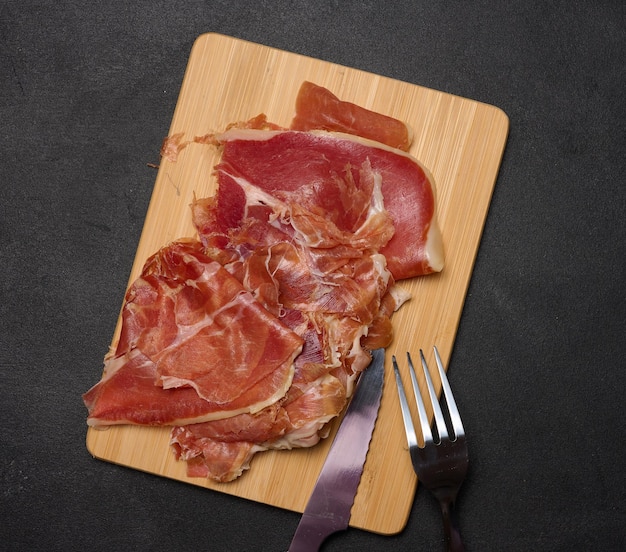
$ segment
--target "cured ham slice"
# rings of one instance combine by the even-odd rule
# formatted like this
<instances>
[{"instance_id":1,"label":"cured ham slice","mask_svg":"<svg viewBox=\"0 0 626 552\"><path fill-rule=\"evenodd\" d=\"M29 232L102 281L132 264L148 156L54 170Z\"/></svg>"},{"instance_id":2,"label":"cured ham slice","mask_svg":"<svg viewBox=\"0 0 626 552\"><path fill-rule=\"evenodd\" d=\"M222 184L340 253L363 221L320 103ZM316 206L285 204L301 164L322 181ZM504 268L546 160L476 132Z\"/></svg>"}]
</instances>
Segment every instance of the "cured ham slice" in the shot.
<instances>
[{"instance_id":1,"label":"cured ham slice","mask_svg":"<svg viewBox=\"0 0 626 552\"><path fill-rule=\"evenodd\" d=\"M399 120L364 108L356 104L341 100L327 89L305 80L301 86L296 101L296 112L290 126L292 130L308 131L313 130L323 130L348 133L377 141L397 149L408 151L412 140L412 131L405 123Z\"/></svg>"},{"instance_id":2,"label":"cured ham slice","mask_svg":"<svg viewBox=\"0 0 626 552\"><path fill-rule=\"evenodd\" d=\"M349 232L363 220L366 212L343 205L331 188L338 182L366 193L367 177L363 178L364 173L380 178L384 207L393 222L393 237L378 250L386 257L389 269L396 280L437 272L443 268L443 247L435 210L435 194L431 175L417 160L408 154L372 141L350 135L322 132L272 131L232 129L216 137L223 145L222 161L217 168L220 191L214 224L224 233L238 227L249 209L261 210L276 199L294 201L304 206L311 212L320 212L320 222L335 240L334 228ZM256 196L244 200L246 183L254 185L259 191ZM331 243L321 244L328 249Z\"/></svg>"},{"instance_id":3,"label":"cured ham slice","mask_svg":"<svg viewBox=\"0 0 626 552\"><path fill-rule=\"evenodd\" d=\"M173 242L146 261L142 274L128 289L122 315L123 326L118 346L113 356L106 360L103 379L84 396L89 412L88 423L95 426L122 423L165 424L174 425L229 417L245 412L257 412L286 395L293 378L295 360L302 348L303 340L270 313L222 266L205 255L198 240Z\"/></svg>"}]
</instances>

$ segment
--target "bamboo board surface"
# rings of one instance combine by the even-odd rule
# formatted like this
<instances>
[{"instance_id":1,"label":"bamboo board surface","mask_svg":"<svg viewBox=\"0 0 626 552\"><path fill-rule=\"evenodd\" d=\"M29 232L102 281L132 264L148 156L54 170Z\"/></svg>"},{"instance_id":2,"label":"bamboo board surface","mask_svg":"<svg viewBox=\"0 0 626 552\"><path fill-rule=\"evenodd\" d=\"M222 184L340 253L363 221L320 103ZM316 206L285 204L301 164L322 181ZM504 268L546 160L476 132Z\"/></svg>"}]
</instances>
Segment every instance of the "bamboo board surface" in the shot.
<instances>
[{"instance_id":1,"label":"bamboo board surface","mask_svg":"<svg viewBox=\"0 0 626 552\"><path fill-rule=\"evenodd\" d=\"M451 353L465 297L508 132L508 117L497 107L347 67L216 34L200 35L193 46L169 133L184 132L186 139L224 129L227 124L265 113L271 121L288 127L293 115L296 95L304 79L326 87L341 98L406 121L414 129L414 142L410 152L432 171L437 189L437 210L445 247L446 265L441 273L401 282L414 298L393 315L395 338L387 353L385 387L380 412L351 517L351 526L382 534L394 534L404 529L418 483L410 464L390 362L392 353L403 359L406 351L424 350L432 363L432 345L437 345L446 366ZM250 470L233 483L220 484L186 476L184 462L177 462L169 446L169 428L119 426L103 431L87 429L87 449L96 458L282 508L303 512L336 430L336 423L329 438L311 449L266 452L255 455ZM172 240L195 235L189 208L192 198L213 195L216 186L211 172L220 155L215 148L193 144L183 149L176 163L161 161L130 279L136 279L147 257ZM117 341L120 323L112 340Z\"/></svg>"}]
</instances>

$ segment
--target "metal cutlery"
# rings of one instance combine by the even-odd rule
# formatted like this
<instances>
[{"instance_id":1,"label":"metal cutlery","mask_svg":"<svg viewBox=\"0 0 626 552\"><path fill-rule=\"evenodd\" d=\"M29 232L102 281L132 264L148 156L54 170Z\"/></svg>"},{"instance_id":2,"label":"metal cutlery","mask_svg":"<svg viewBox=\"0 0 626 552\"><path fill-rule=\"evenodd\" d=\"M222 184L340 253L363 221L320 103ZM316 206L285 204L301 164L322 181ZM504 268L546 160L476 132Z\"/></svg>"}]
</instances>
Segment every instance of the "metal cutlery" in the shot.
<instances>
[{"instance_id":1,"label":"metal cutlery","mask_svg":"<svg viewBox=\"0 0 626 552\"><path fill-rule=\"evenodd\" d=\"M421 395L411 356L407 352L407 359L418 412L423 444L419 445L395 355L392 360L412 464L419 481L433 494L440 504L448 550L452 552L460 552L465 550L459 531L451 519L452 510L459 490L466 476L468 465L468 453L464 429L438 350L434 346L434 352L445 404L447 408L450 428L448 428L441 406L437 397L429 369L422 350L419 351L434 420L432 433L424 401Z\"/></svg>"}]
</instances>

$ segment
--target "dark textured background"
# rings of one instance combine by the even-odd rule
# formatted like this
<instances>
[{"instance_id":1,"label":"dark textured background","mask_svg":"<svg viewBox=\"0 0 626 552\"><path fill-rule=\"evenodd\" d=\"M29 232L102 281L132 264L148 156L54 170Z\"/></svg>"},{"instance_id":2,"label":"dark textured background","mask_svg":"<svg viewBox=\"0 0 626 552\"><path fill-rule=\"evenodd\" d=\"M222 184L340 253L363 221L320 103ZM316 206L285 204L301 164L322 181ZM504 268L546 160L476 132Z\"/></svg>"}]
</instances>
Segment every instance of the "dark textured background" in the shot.
<instances>
[{"instance_id":1,"label":"dark textured background","mask_svg":"<svg viewBox=\"0 0 626 552\"><path fill-rule=\"evenodd\" d=\"M167 133L192 44L200 33L216 32L315 57L497 105L510 116L510 133L453 353L450 374L471 443L471 471L459 499L462 531L469 551L626 550L624 448L625 267L626 19L623 1L339 1L47 2L3 0L0 5L0 550L286 551L299 515L94 460L84 448L86 412L79 396L96 381L114 328L156 174L146 163L157 163L161 140ZM429 495L420 488L405 532L388 538L352 529L329 539L323 550L443 550L439 513Z\"/></svg>"}]
</instances>

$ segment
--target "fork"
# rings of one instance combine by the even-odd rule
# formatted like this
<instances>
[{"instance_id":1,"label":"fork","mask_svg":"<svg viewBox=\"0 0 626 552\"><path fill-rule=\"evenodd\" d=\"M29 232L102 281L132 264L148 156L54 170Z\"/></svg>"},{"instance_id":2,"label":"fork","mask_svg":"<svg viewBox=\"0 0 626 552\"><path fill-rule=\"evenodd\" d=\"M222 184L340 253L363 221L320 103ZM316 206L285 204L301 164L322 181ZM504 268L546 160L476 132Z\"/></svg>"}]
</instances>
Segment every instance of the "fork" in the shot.
<instances>
[{"instance_id":1,"label":"fork","mask_svg":"<svg viewBox=\"0 0 626 552\"><path fill-rule=\"evenodd\" d=\"M434 347L435 358L448 412L452 435L449 433L445 418L438 400L426 361L422 350L420 349L421 362L434 415L433 429L437 432L434 436L429 423L425 405L420 393L410 353L406 353L418 411L424 446L419 446L406 395L395 356L392 360L412 464L417 477L439 502L441 508L447 548L451 552L460 552L465 550L458 529L451 520L452 509L459 490L466 476L468 464L468 455L464 429L438 350Z\"/></svg>"}]
</instances>

